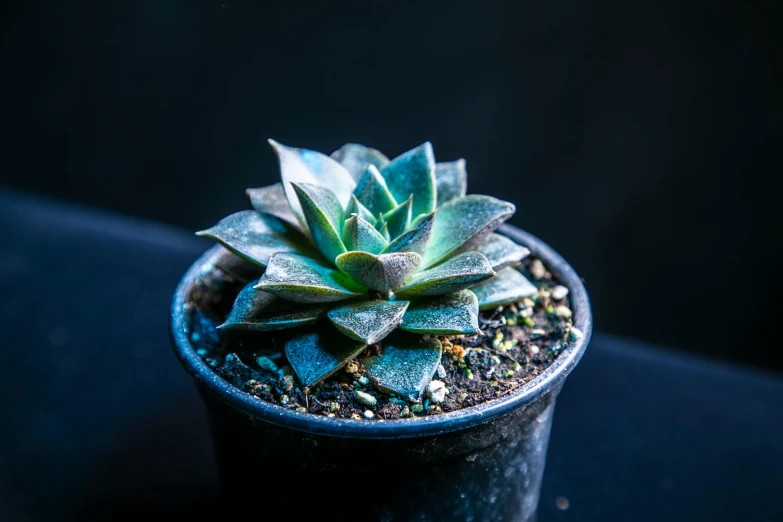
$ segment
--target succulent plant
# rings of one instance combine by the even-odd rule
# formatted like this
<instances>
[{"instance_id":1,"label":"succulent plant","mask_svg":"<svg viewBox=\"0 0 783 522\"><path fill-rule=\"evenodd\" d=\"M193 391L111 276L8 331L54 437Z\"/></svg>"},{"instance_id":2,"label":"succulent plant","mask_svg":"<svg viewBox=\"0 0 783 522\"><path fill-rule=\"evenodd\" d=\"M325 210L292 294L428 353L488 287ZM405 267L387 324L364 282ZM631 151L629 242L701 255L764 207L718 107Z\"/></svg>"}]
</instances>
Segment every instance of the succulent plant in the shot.
<instances>
[{"instance_id":1,"label":"succulent plant","mask_svg":"<svg viewBox=\"0 0 783 522\"><path fill-rule=\"evenodd\" d=\"M262 331L300 328L284 347L287 358L304 387L312 387L361 354L370 345L378 345L360 360L365 370L381 390L417 402L440 362L442 344L432 335L453 335L479 333L478 310L515 302L538 291L513 265L529 253L527 249L492 231L515 212L514 205L486 195L466 195L467 174L464 160L436 164L431 144L427 142L391 160L377 150L356 144L348 144L328 156L315 151L288 147L270 140L280 162L282 182L246 191L254 208L225 217L215 226L198 234L210 237L234 253L263 268L263 275L240 291L229 316L220 328Z\"/></svg>"}]
</instances>

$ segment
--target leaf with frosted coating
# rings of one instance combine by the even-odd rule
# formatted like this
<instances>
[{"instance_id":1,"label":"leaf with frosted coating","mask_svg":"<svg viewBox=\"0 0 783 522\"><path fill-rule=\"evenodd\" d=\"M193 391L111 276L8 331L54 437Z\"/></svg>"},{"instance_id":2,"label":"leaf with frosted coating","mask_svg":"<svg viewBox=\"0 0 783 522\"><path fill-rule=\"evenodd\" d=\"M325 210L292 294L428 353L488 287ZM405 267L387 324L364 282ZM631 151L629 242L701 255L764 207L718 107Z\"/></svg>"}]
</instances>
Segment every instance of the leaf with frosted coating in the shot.
<instances>
[{"instance_id":1,"label":"leaf with frosted coating","mask_svg":"<svg viewBox=\"0 0 783 522\"><path fill-rule=\"evenodd\" d=\"M328 261L347 251L341 239L341 234L343 209L335 195L327 188L316 185L292 183L302 208L311 237L318 248Z\"/></svg>"},{"instance_id":2,"label":"leaf with frosted coating","mask_svg":"<svg viewBox=\"0 0 783 522\"><path fill-rule=\"evenodd\" d=\"M437 191L437 205L440 206L448 201L465 196L467 189L467 180L466 163L464 159L460 159L452 162L442 162L436 164L435 175Z\"/></svg>"},{"instance_id":3,"label":"leaf with frosted coating","mask_svg":"<svg viewBox=\"0 0 783 522\"><path fill-rule=\"evenodd\" d=\"M381 169L389 163L389 160L386 156L376 149L353 143L348 143L332 153L331 157L343 165L354 178L357 182L365 172L366 165L370 164L374 165L377 169Z\"/></svg>"},{"instance_id":4,"label":"leaf with frosted coating","mask_svg":"<svg viewBox=\"0 0 783 522\"><path fill-rule=\"evenodd\" d=\"M287 342L284 350L288 361L303 386L309 388L333 374L358 355L366 348L365 344L348 338L330 327L330 331L323 329L301 334Z\"/></svg>"},{"instance_id":5,"label":"leaf with frosted coating","mask_svg":"<svg viewBox=\"0 0 783 522\"><path fill-rule=\"evenodd\" d=\"M435 213L430 213L410 230L400 235L386 247L383 253L400 252L415 252L420 254L424 254L431 234Z\"/></svg>"},{"instance_id":6,"label":"leaf with frosted coating","mask_svg":"<svg viewBox=\"0 0 783 522\"><path fill-rule=\"evenodd\" d=\"M363 356L359 360L372 380L378 388L387 393L393 393L410 402L419 402L425 388L431 380L441 360L442 348L440 341L433 338L425 340L420 336L402 333L396 333L386 338L383 344L380 355Z\"/></svg>"},{"instance_id":7,"label":"leaf with frosted coating","mask_svg":"<svg viewBox=\"0 0 783 522\"><path fill-rule=\"evenodd\" d=\"M388 245L388 241L368 222L357 215L353 215L352 217L346 220L343 229L342 239L345 246L349 251L360 251L378 254Z\"/></svg>"},{"instance_id":8,"label":"leaf with frosted coating","mask_svg":"<svg viewBox=\"0 0 783 522\"><path fill-rule=\"evenodd\" d=\"M347 252L337 257L335 263L342 272L358 283L372 290L381 291L393 290L402 285L421 264L422 260L420 254L406 252L376 255L365 252Z\"/></svg>"},{"instance_id":9,"label":"leaf with frosted coating","mask_svg":"<svg viewBox=\"0 0 783 522\"><path fill-rule=\"evenodd\" d=\"M358 182L353 195L373 214L385 213L395 208L397 203L388 188L384 179L374 165L368 165L364 174Z\"/></svg>"},{"instance_id":10,"label":"leaf with frosted coating","mask_svg":"<svg viewBox=\"0 0 783 522\"><path fill-rule=\"evenodd\" d=\"M253 208L259 212L273 215L292 225L297 229L306 232L302 227L289 206L282 183L280 182L268 186L257 188L250 188L245 191L250 199Z\"/></svg>"},{"instance_id":11,"label":"leaf with frosted coating","mask_svg":"<svg viewBox=\"0 0 783 522\"><path fill-rule=\"evenodd\" d=\"M437 266L417 273L408 284L398 289L395 293L400 297L419 296L430 296L447 294L471 287L495 275L489 262L480 252L466 252L456 256Z\"/></svg>"},{"instance_id":12,"label":"leaf with frosted coating","mask_svg":"<svg viewBox=\"0 0 783 522\"><path fill-rule=\"evenodd\" d=\"M265 272L255 287L284 299L301 303L318 303L345 300L365 293L366 289L357 284L340 272L323 265L309 258L299 255L284 253L279 253L272 256Z\"/></svg>"},{"instance_id":13,"label":"leaf with frosted coating","mask_svg":"<svg viewBox=\"0 0 783 522\"><path fill-rule=\"evenodd\" d=\"M431 267L444 260L457 251L465 244L470 241L477 240L483 235L491 232L514 213L516 207L512 204L489 196L479 195L471 195L449 201L437 210L430 240L425 257L425 267Z\"/></svg>"},{"instance_id":14,"label":"leaf with frosted coating","mask_svg":"<svg viewBox=\"0 0 783 522\"><path fill-rule=\"evenodd\" d=\"M306 228L306 220L299 201L291 183L308 183L328 187L335 195L343 208L347 206L356 184L350 173L339 163L328 156L312 150L289 147L278 143L273 140L269 140L277 155L279 160L282 180L287 200L293 213L296 217L302 228Z\"/></svg>"},{"instance_id":15,"label":"leaf with frosted coating","mask_svg":"<svg viewBox=\"0 0 783 522\"><path fill-rule=\"evenodd\" d=\"M355 214L367 221L375 226L376 222L377 222L376 218L364 205L359 202L355 196L352 196L345 213L345 217L349 217L354 214Z\"/></svg>"},{"instance_id":16,"label":"leaf with frosted coating","mask_svg":"<svg viewBox=\"0 0 783 522\"><path fill-rule=\"evenodd\" d=\"M427 214L435 210L436 201L435 162L432 147L429 141L397 157L380 171L386 181L387 185L396 201L404 201L413 195L412 215Z\"/></svg>"},{"instance_id":17,"label":"leaf with frosted coating","mask_svg":"<svg viewBox=\"0 0 783 522\"><path fill-rule=\"evenodd\" d=\"M495 233L490 233L476 241L472 241L460 250L478 251L485 255L495 271L514 263L518 262L525 257L530 254L529 249L518 244L505 236Z\"/></svg>"},{"instance_id":18,"label":"leaf with frosted coating","mask_svg":"<svg viewBox=\"0 0 783 522\"><path fill-rule=\"evenodd\" d=\"M477 298L471 290L463 290L454 293L432 298L420 300L411 304L404 315L400 328L410 332L422 334L446 335L470 334L479 332L478 317L479 306Z\"/></svg>"},{"instance_id":19,"label":"leaf with frosted coating","mask_svg":"<svg viewBox=\"0 0 783 522\"><path fill-rule=\"evenodd\" d=\"M409 227L411 219L411 207L413 199L414 198L410 197L408 199L395 208L383 215L383 219L388 225L388 230L391 238L395 238L404 232Z\"/></svg>"},{"instance_id":20,"label":"leaf with frosted coating","mask_svg":"<svg viewBox=\"0 0 783 522\"><path fill-rule=\"evenodd\" d=\"M338 330L355 340L361 341L366 344L374 344L382 340L398 326L408 306L409 301L399 301L374 300L355 303L351 303L328 311L328 317Z\"/></svg>"},{"instance_id":21,"label":"leaf with frosted coating","mask_svg":"<svg viewBox=\"0 0 783 522\"><path fill-rule=\"evenodd\" d=\"M284 300L264 291L254 288L254 283L250 283L244 287L237 297L226 321L217 328L236 330L263 331L279 330L298 327L314 323L326 314L329 309L329 305L318 304L310 305L305 305Z\"/></svg>"},{"instance_id":22,"label":"leaf with frosted coating","mask_svg":"<svg viewBox=\"0 0 783 522\"><path fill-rule=\"evenodd\" d=\"M314 254L302 234L278 218L267 214L261 214L253 210L246 210L227 216L214 226L206 230L197 232L197 235L211 238L233 252L252 262L262 266L266 266L271 256L278 252L299 252L307 254Z\"/></svg>"},{"instance_id":23,"label":"leaf with frosted coating","mask_svg":"<svg viewBox=\"0 0 783 522\"><path fill-rule=\"evenodd\" d=\"M392 240L391 239L388 228L388 224L384 222L381 226L377 227L382 236L388 241Z\"/></svg>"},{"instance_id":24,"label":"leaf with frosted coating","mask_svg":"<svg viewBox=\"0 0 783 522\"><path fill-rule=\"evenodd\" d=\"M478 299L479 303L479 308L482 310L490 309L498 306L516 302L524 298L538 293L538 288L534 285L523 275L519 271L512 267L505 267L498 271L497 275L493 278L472 288Z\"/></svg>"}]
</instances>

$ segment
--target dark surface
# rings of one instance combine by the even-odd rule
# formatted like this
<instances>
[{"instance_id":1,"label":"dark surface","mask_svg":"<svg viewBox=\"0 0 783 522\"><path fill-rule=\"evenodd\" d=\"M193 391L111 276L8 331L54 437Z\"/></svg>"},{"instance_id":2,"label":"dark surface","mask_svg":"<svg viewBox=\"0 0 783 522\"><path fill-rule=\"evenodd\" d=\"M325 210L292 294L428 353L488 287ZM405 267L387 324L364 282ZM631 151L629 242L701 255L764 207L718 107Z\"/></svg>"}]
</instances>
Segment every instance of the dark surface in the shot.
<instances>
[{"instance_id":1,"label":"dark surface","mask_svg":"<svg viewBox=\"0 0 783 522\"><path fill-rule=\"evenodd\" d=\"M0 377L0 520L56 520L68 517L84 520L172 514L181 509L198 521L215 511L215 472L203 409L193 386L170 351L167 321L171 294L181 274L208 244L171 228L35 199L12 192L0 192L0 325L5 336ZM780 434L783 429L783 381L755 371L708 362L622 338L598 334L558 400L543 487L540 520L699 521L780 520L783 514L778 492L783 485L783 451ZM362 477L347 477L348 484L384 489ZM563 512L554 506L559 495L569 499L570 508ZM274 470L265 470L259 480L274 480ZM264 506L274 500L257 499Z\"/></svg>"},{"instance_id":2,"label":"dark surface","mask_svg":"<svg viewBox=\"0 0 783 522\"><path fill-rule=\"evenodd\" d=\"M519 205L513 223L543 238L564 255L590 284L597 325L609 331L709 355L783 369L783 352L777 344L783 276L783 215L773 183L780 171L781 114L779 40L773 2L693 0L502 2L316 2L305 0L266 2L123 2L15 0L0 6L0 56L4 80L0 84L0 181L197 230L247 205L243 189L276 181L276 160L263 139L328 151L349 140L365 142L394 155L429 139L441 161L467 157L471 191L498 195ZM629 288L646 298L628 299Z\"/></svg>"}]
</instances>

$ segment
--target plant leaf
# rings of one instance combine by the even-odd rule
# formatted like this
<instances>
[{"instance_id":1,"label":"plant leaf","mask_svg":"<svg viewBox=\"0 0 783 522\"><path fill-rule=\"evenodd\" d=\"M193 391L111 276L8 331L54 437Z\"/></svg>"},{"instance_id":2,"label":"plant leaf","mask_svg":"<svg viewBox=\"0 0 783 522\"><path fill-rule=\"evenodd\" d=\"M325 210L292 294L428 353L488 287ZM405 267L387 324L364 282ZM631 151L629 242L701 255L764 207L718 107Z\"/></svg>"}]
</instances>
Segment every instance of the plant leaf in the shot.
<instances>
[{"instance_id":1,"label":"plant leaf","mask_svg":"<svg viewBox=\"0 0 783 522\"><path fill-rule=\"evenodd\" d=\"M529 249L518 244L506 237L502 235L494 233L490 233L476 241L471 241L460 250L478 251L485 255L495 271L504 267L517 262L530 254Z\"/></svg>"},{"instance_id":2,"label":"plant leaf","mask_svg":"<svg viewBox=\"0 0 783 522\"><path fill-rule=\"evenodd\" d=\"M345 221L342 237L344 244L349 251L362 251L374 254L378 254L388 245L388 241L367 221L356 215L354 215Z\"/></svg>"},{"instance_id":3,"label":"plant leaf","mask_svg":"<svg viewBox=\"0 0 783 522\"><path fill-rule=\"evenodd\" d=\"M436 201L435 162L432 147L429 141L397 157L380 171L396 201L404 201L413 194L412 215L427 214L435 210Z\"/></svg>"},{"instance_id":4,"label":"plant leaf","mask_svg":"<svg viewBox=\"0 0 783 522\"><path fill-rule=\"evenodd\" d=\"M245 191L250 199L253 208L259 212L270 214L283 220L296 228L296 229L306 233L306 229L303 229L292 211L285 195L285 191L281 182L276 183L268 186L257 188L250 188Z\"/></svg>"},{"instance_id":5,"label":"plant leaf","mask_svg":"<svg viewBox=\"0 0 783 522\"><path fill-rule=\"evenodd\" d=\"M421 396L424 389L431 380L441 360L442 348L440 341L433 338L425 340L420 336L401 333L396 333L385 340L380 355L363 356L360 360L366 371L377 387L388 393L393 393L410 402L419 402Z\"/></svg>"},{"instance_id":6,"label":"plant leaf","mask_svg":"<svg viewBox=\"0 0 783 522\"><path fill-rule=\"evenodd\" d=\"M281 299L269 293L254 288L254 283L250 283L244 287L237 297L226 321L217 328L222 329L230 329L260 331L266 331L286 329L314 323L320 318L324 316L329 309L329 305L318 304L314 305L305 305Z\"/></svg>"},{"instance_id":7,"label":"plant leaf","mask_svg":"<svg viewBox=\"0 0 783 522\"><path fill-rule=\"evenodd\" d=\"M255 263L249 261L245 258L234 253L226 248L222 248L219 252L215 261L214 265L235 278L243 282L256 280L262 275L264 268Z\"/></svg>"},{"instance_id":8,"label":"plant leaf","mask_svg":"<svg viewBox=\"0 0 783 522\"><path fill-rule=\"evenodd\" d=\"M373 300L357 303L353 303L333 309L328 312L328 317L338 330L355 340L361 341L368 345L379 342L395 329L400 322L409 304L409 301L399 301Z\"/></svg>"},{"instance_id":9,"label":"plant leaf","mask_svg":"<svg viewBox=\"0 0 783 522\"><path fill-rule=\"evenodd\" d=\"M390 162L386 156L376 149L353 143L348 143L332 153L331 157L343 165L354 178L358 182L364 173L367 164L371 164L380 169L384 167Z\"/></svg>"},{"instance_id":10,"label":"plant leaf","mask_svg":"<svg viewBox=\"0 0 783 522\"><path fill-rule=\"evenodd\" d=\"M437 205L440 206L448 201L465 196L467 191L467 180L466 163L464 159L460 159L452 162L442 162L436 164L435 173L436 183Z\"/></svg>"},{"instance_id":11,"label":"plant leaf","mask_svg":"<svg viewBox=\"0 0 783 522\"><path fill-rule=\"evenodd\" d=\"M422 259L419 254L408 252L375 255L365 252L347 252L337 257L335 263L340 270L355 281L370 289L383 292L393 290L402 285L421 264Z\"/></svg>"},{"instance_id":12,"label":"plant leaf","mask_svg":"<svg viewBox=\"0 0 783 522\"><path fill-rule=\"evenodd\" d=\"M343 166L328 156L312 150L288 147L278 143L273 140L269 140L279 159L282 180L285 192L290 208L303 229L306 228L306 221L299 201L291 183L308 183L328 187L335 195L340 203L341 207L347 206L356 184L353 178Z\"/></svg>"},{"instance_id":13,"label":"plant leaf","mask_svg":"<svg viewBox=\"0 0 783 522\"><path fill-rule=\"evenodd\" d=\"M419 254L424 254L431 235L435 213L430 213L415 226L411 229L399 236L386 247L383 253L402 252L415 252Z\"/></svg>"},{"instance_id":14,"label":"plant leaf","mask_svg":"<svg viewBox=\"0 0 783 522\"><path fill-rule=\"evenodd\" d=\"M403 318L400 328L414 333L441 335L450 335L479 333L478 316L479 307L477 298L472 291L468 289L434 298L422 300L412 303L408 308Z\"/></svg>"},{"instance_id":15,"label":"plant leaf","mask_svg":"<svg viewBox=\"0 0 783 522\"><path fill-rule=\"evenodd\" d=\"M425 257L425 267L431 267L444 260L457 251L468 241L477 240L483 235L491 232L514 213L515 209L514 205L489 196L479 195L471 195L449 201L437 210L429 245Z\"/></svg>"},{"instance_id":16,"label":"plant leaf","mask_svg":"<svg viewBox=\"0 0 783 522\"><path fill-rule=\"evenodd\" d=\"M348 218L353 214L355 214L372 224L375 225L377 221L375 217L356 197L352 195L351 201L349 203L345 214Z\"/></svg>"},{"instance_id":17,"label":"plant leaf","mask_svg":"<svg viewBox=\"0 0 783 522\"><path fill-rule=\"evenodd\" d=\"M330 332L322 330L304 333L288 341L285 347L285 352L287 359L300 381L303 387L311 387L334 373L364 350L366 346L362 343L347 338L335 330L330 328Z\"/></svg>"},{"instance_id":18,"label":"plant leaf","mask_svg":"<svg viewBox=\"0 0 783 522\"><path fill-rule=\"evenodd\" d=\"M379 227L379 231L384 238L388 241L392 240L391 239L388 228L388 224L386 222L382 222L384 223Z\"/></svg>"},{"instance_id":19,"label":"plant leaf","mask_svg":"<svg viewBox=\"0 0 783 522\"><path fill-rule=\"evenodd\" d=\"M256 264L266 266L271 256L278 252L300 252L306 254L315 254L309 246L300 232L276 217L266 214L261 214L253 210L247 210L230 215L224 218L213 227L196 233L197 235L208 237L216 241L231 251Z\"/></svg>"},{"instance_id":20,"label":"plant leaf","mask_svg":"<svg viewBox=\"0 0 783 522\"><path fill-rule=\"evenodd\" d=\"M384 179L374 165L370 164L367 167L363 176L361 177L353 194L371 213L375 214L388 212L396 207L397 203L388 188Z\"/></svg>"},{"instance_id":21,"label":"plant leaf","mask_svg":"<svg viewBox=\"0 0 783 522\"><path fill-rule=\"evenodd\" d=\"M284 299L301 303L316 303L340 301L364 294L366 290L348 278L338 271L325 266L307 257L286 253L277 253L271 257L265 272L255 287Z\"/></svg>"},{"instance_id":22,"label":"plant leaf","mask_svg":"<svg viewBox=\"0 0 783 522\"><path fill-rule=\"evenodd\" d=\"M534 285L523 275L519 271L512 267L506 267L499 270L496 276L490 280L471 288L478 298L480 310L490 309L498 306L516 302L524 298L538 293L538 288Z\"/></svg>"},{"instance_id":23,"label":"plant leaf","mask_svg":"<svg viewBox=\"0 0 783 522\"><path fill-rule=\"evenodd\" d=\"M411 219L411 212L413 197L411 196L405 201L390 211L384 214L383 217L384 221L388 224L388 230L391 238L395 238L404 232L409 227Z\"/></svg>"},{"instance_id":24,"label":"plant leaf","mask_svg":"<svg viewBox=\"0 0 783 522\"><path fill-rule=\"evenodd\" d=\"M447 294L471 287L495 275L486 257L477 252L466 252L456 256L437 266L417 273L408 284L394 292L399 296L430 296Z\"/></svg>"},{"instance_id":25,"label":"plant leaf","mask_svg":"<svg viewBox=\"0 0 783 522\"><path fill-rule=\"evenodd\" d=\"M339 235L343 224L342 221L343 209L336 197L329 189L316 185L292 183L304 213L308 228L315 244L327 260L333 260L339 255L347 251Z\"/></svg>"}]
</instances>

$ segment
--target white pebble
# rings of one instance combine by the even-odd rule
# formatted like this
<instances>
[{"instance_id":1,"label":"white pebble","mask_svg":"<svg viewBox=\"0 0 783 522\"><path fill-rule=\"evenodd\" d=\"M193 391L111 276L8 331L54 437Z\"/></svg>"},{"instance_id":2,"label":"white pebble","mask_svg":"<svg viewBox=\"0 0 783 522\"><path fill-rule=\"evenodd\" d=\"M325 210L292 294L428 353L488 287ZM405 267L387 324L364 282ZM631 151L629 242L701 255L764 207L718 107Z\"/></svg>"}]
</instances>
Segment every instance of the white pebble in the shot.
<instances>
[{"instance_id":1,"label":"white pebble","mask_svg":"<svg viewBox=\"0 0 783 522\"><path fill-rule=\"evenodd\" d=\"M531 263L530 268L531 274L534 279L540 279L544 278L546 274L546 270L543 264L540 260L536 259Z\"/></svg>"},{"instance_id":2,"label":"white pebble","mask_svg":"<svg viewBox=\"0 0 783 522\"><path fill-rule=\"evenodd\" d=\"M559 306L554 309L554 310L556 317L561 318L570 318L572 314L571 310L568 307L564 306Z\"/></svg>"},{"instance_id":3,"label":"white pebble","mask_svg":"<svg viewBox=\"0 0 783 522\"><path fill-rule=\"evenodd\" d=\"M532 354L538 354L540 350L538 346L534 345L530 345L529 350Z\"/></svg>"},{"instance_id":4,"label":"white pebble","mask_svg":"<svg viewBox=\"0 0 783 522\"><path fill-rule=\"evenodd\" d=\"M374 415L373 411L369 410L366 410L364 413L364 417L367 419L371 419L375 416Z\"/></svg>"},{"instance_id":5,"label":"white pebble","mask_svg":"<svg viewBox=\"0 0 783 522\"><path fill-rule=\"evenodd\" d=\"M568 295L569 291L567 287L560 285L558 285L553 288L551 293L551 297L556 300L562 300Z\"/></svg>"},{"instance_id":6,"label":"white pebble","mask_svg":"<svg viewBox=\"0 0 783 522\"><path fill-rule=\"evenodd\" d=\"M438 404L444 401L448 390L443 382L438 380L432 380L428 385L426 391L427 395L432 403Z\"/></svg>"}]
</instances>

